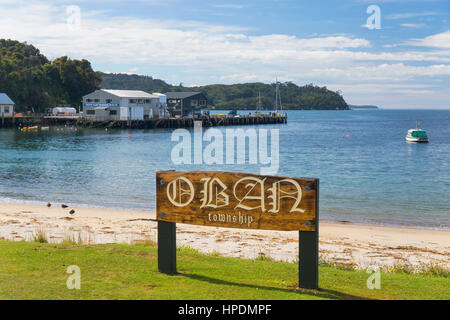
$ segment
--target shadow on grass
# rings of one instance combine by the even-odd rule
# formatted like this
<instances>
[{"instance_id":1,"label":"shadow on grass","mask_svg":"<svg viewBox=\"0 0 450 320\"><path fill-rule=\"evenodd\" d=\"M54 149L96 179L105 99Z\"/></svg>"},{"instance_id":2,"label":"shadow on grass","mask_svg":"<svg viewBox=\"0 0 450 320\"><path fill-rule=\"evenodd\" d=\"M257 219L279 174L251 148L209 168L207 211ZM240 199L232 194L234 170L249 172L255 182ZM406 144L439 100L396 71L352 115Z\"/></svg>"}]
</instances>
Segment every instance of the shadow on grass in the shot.
<instances>
[{"instance_id":1,"label":"shadow on grass","mask_svg":"<svg viewBox=\"0 0 450 320\"><path fill-rule=\"evenodd\" d=\"M257 289L290 293L301 295L307 295L327 299L354 300L369 300L369 298L357 296L352 295L333 290L326 289L312 290L307 290L297 289L299 290L284 288L263 286L241 283L232 282L220 279L213 278L205 276L192 274L178 274L176 275L189 278L195 280L207 282L214 284L234 286Z\"/></svg>"}]
</instances>

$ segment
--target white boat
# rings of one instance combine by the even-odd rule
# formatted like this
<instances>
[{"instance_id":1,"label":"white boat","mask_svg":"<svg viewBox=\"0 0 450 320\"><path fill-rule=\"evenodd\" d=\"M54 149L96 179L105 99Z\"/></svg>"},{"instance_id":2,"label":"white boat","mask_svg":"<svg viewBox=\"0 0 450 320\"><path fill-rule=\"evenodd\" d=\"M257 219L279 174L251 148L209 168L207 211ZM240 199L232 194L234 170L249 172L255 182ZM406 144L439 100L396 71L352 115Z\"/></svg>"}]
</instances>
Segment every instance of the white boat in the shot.
<instances>
[{"instance_id":1,"label":"white boat","mask_svg":"<svg viewBox=\"0 0 450 320\"><path fill-rule=\"evenodd\" d=\"M419 124L417 120L416 122L416 127L417 128L408 130L408 132L406 136L406 141L410 142L423 143L428 143L429 141L429 139L425 130L419 128Z\"/></svg>"}]
</instances>

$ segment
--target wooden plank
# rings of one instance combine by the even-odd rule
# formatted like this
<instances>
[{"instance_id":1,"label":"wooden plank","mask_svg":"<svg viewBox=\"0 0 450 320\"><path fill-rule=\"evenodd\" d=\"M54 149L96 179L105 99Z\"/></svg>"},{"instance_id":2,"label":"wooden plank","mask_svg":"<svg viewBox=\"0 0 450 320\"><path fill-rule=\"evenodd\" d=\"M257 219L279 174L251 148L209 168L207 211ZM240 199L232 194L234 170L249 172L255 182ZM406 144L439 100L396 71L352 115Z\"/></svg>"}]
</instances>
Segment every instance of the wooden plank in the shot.
<instances>
[{"instance_id":1,"label":"wooden plank","mask_svg":"<svg viewBox=\"0 0 450 320\"><path fill-rule=\"evenodd\" d=\"M157 220L161 221L209 226L250 229L316 231L316 202L318 183L318 179L279 177L240 173L214 172L199 171L191 172L162 171L157 173L156 178L157 200Z\"/></svg>"},{"instance_id":2,"label":"wooden plank","mask_svg":"<svg viewBox=\"0 0 450 320\"><path fill-rule=\"evenodd\" d=\"M306 231L299 231L299 287L309 289L319 289L319 216L319 182L317 179L316 185L317 183L316 216L316 229L314 232Z\"/></svg>"},{"instance_id":3,"label":"wooden plank","mask_svg":"<svg viewBox=\"0 0 450 320\"><path fill-rule=\"evenodd\" d=\"M158 270L162 273L173 275L177 273L176 262L176 225L177 224L163 221L158 221Z\"/></svg>"}]
</instances>

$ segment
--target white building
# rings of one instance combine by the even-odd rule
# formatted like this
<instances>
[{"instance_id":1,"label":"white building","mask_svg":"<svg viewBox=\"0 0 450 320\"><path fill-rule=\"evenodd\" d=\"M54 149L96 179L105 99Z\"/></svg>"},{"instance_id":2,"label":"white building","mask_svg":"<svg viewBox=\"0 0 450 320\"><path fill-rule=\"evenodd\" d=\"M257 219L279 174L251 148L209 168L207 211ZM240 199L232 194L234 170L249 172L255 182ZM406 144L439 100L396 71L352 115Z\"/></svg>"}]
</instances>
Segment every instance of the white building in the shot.
<instances>
[{"instance_id":1,"label":"white building","mask_svg":"<svg viewBox=\"0 0 450 320\"><path fill-rule=\"evenodd\" d=\"M143 91L135 90L119 90L99 89L83 97L83 116L91 119L95 121L128 120L141 120L161 117L160 116L160 108L161 110L160 96L147 93Z\"/></svg>"},{"instance_id":2,"label":"white building","mask_svg":"<svg viewBox=\"0 0 450 320\"><path fill-rule=\"evenodd\" d=\"M167 108L167 97L165 94L159 93L151 93L154 95L159 97L160 101L159 117L162 118L167 117L169 116Z\"/></svg>"},{"instance_id":3,"label":"white building","mask_svg":"<svg viewBox=\"0 0 450 320\"><path fill-rule=\"evenodd\" d=\"M14 112L14 102L4 93L0 93L0 117L9 117L13 116Z\"/></svg>"}]
</instances>

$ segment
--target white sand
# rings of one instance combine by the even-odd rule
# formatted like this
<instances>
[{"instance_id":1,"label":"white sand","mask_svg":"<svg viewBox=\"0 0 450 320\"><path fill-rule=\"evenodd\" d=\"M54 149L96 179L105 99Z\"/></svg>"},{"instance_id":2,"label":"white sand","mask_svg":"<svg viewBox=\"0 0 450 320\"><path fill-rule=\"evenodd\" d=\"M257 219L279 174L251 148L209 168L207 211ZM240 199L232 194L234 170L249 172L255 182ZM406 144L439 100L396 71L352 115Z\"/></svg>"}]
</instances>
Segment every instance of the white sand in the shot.
<instances>
[{"instance_id":1,"label":"white sand","mask_svg":"<svg viewBox=\"0 0 450 320\"><path fill-rule=\"evenodd\" d=\"M50 242L60 242L69 237L77 239L81 238L84 243L100 244L107 243L131 243L143 240L157 241L157 232L154 212L100 209L76 208L62 209L60 205L53 205L50 209L45 206L18 204L0 204L0 239L17 240L32 240L34 235L40 230L46 234ZM386 227L369 225L337 224L320 222L320 251L322 259L334 262L353 263L362 268L372 265L387 266L395 264L406 264L415 267L432 264L437 264L450 270L450 231ZM251 259L263 255L282 261L295 261L298 257L298 232L262 231L194 226L177 224L177 246L189 246L204 252L216 252L225 256L243 257ZM77 211L72 215L68 214L71 209Z\"/></svg>"}]
</instances>

